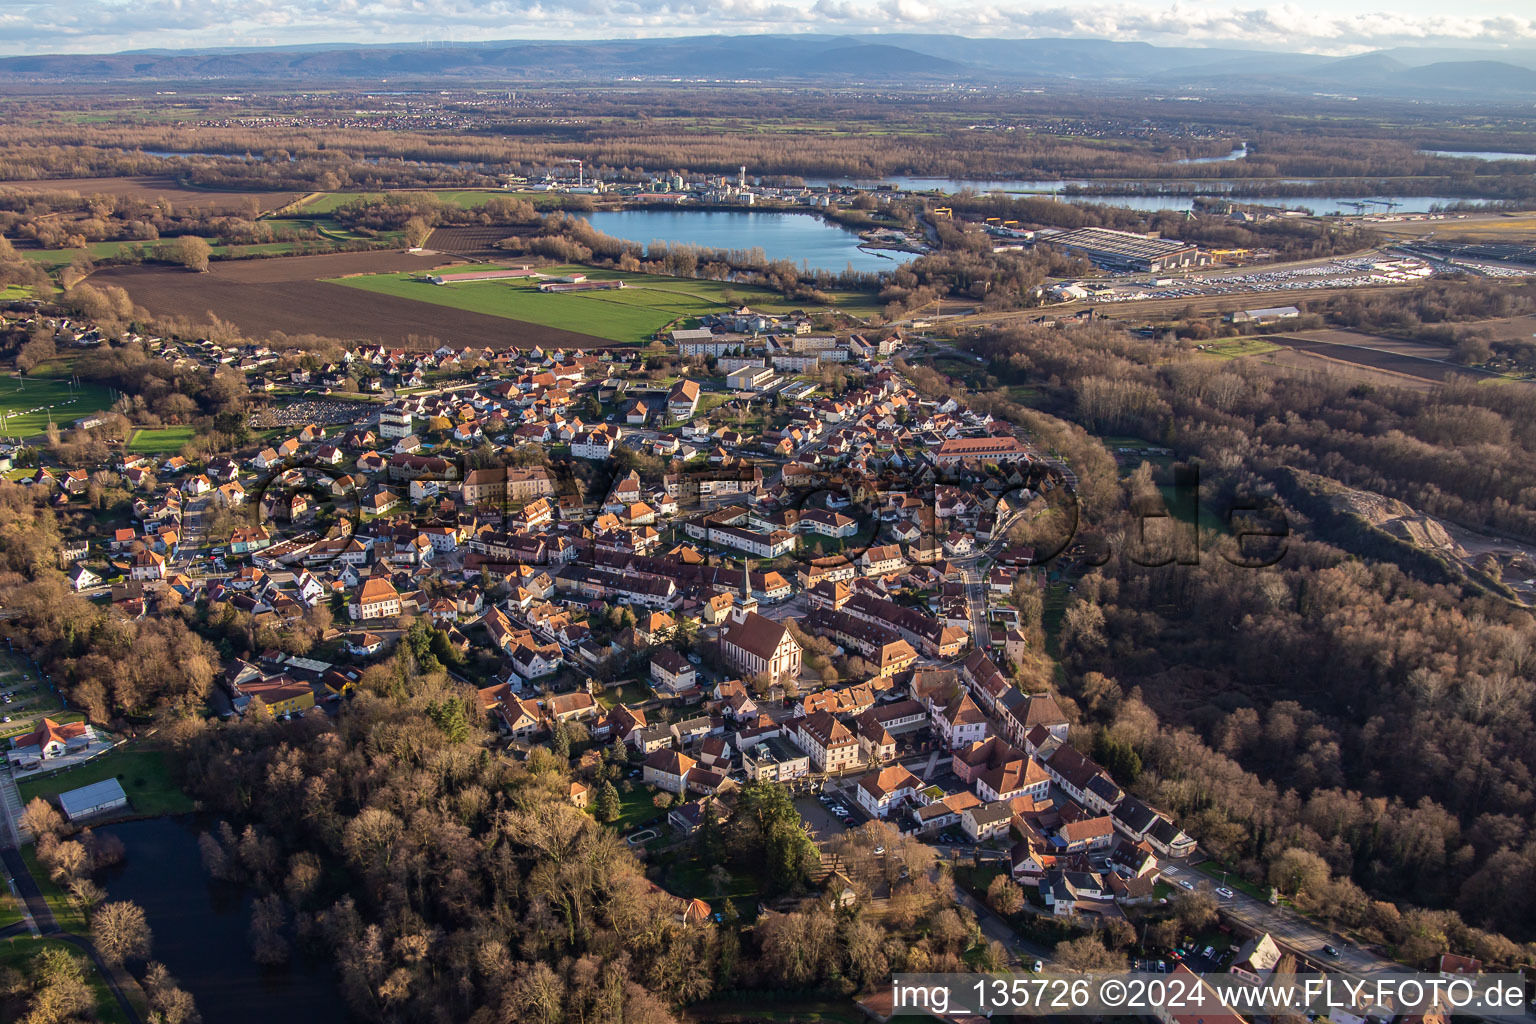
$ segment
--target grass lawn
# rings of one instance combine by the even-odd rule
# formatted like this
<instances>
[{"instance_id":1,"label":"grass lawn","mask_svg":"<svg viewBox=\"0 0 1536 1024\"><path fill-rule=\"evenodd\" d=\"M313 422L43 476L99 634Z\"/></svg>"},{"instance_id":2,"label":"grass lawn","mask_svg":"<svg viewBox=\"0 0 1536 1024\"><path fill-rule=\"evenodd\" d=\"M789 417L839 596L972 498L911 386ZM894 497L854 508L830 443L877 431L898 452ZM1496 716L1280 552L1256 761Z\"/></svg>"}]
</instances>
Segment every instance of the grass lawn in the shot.
<instances>
[{"instance_id":1,"label":"grass lawn","mask_svg":"<svg viewBox=\"0 0 1536 1024\"><path fill-rule=\"evenodd\" d=\"M21 853L29 871L59 925L64 931L76 934L85 934L89 931L86 918L75 902L55 883L48 877L48 873L37 861L34 843L22 847Z\"/></svg>"},{"instance_id":2,"label":"grass lawn","mask_svg":"<svg viewBox=\"0 0 1536 1024\"><path fill-rule=\"evenodd\" d=\"M610 710L620 704L628 703L632 700L647 699L650 695L648 691L638 683L629 683L601 691L597 697L597 703L606 710Z\"/></svg>"},{"instance_id":3,"label":"grass lawn","mask_svg":"<svg viewBox=\"0 0 1536 1024\"><path fill-rule=\"evenodd\" d=\"M8 890L0 890L0 928L7 927L23 920L22 908L20 899Z\"/></svg>"},{"instance_id":4,"label":"grass lawn","mask_svg":"<svg viewBox=\"0 0 1536 1024\"><path fill-rule=\"evenodd\" d=\"M696 859L691 849L685 847L667 867L661 883L663 888L676 895L707 900L713 909L719 910L726 899L732 900L738 914L750 919L761 896L761 891L756 879L733 872L720 895L716 897L710 874L713 866L702 863Z\"/></svg>"},{"instance_id":5,"label":"grass lawn","mask_svg":"<svg viewBox=\"0 0 1536 1024\"><path fill-rule=\"evenodd\" d=\"M1205 357L1227 360L1248 356L1264 354L1278 350L1281 346L1260 337L1236 337L1205 343L1202 352Z\"/></svg>"},{"instance_id":6,"label":"grass lawn","mask_svg":"<svg viewBox=\"0 0 1536 1024\"><path fill-rule=\"evenodd\" d=\"M21 782L18 787L24 803L38 796L53 797L62 792L114 777L118 779L129 798L134 812L145 815L184 813L193 810L193 802L171 779L164 752L158 749L115 749L80 766Z\"/></svg>"},{"instance_id":7,"label":"grass lawn","mask_svg":"<svg viewBox=\"0 0 1536 1024\"><path fill-rule=\"evenodd\" d=\"M643 784L640 779L626 780L632 783L632 791L625 793L622 784L616 784L619 793L620 807L620 815L610 826L616 830L623 833L641 823L658 817L665 818L667 811L655 806L653 801L658 792ZM661 824L654 826L660 834L667 828L664 819Z\"/></svg>"},{"instance_id":8,"label":"grass lawn","mask_svg":"<svg viewBox=\"0 0 1536 1024\"><path fill-rule=\"evenodd\" d=\"M0 968L15 968L25 976L32 958L45 948L61 948L70 952L83 966L83 976L95 998L94 1020L107 1024L127 1024L127 1019L120 1005L110 991L105 980L84 953L72 944L55 939L45 939L26 936L0 941Z\"/></svg>"},{"instance_id":9,"label":"grass lawn","mask_svg":"<svg viewBox=\"0 0 1536 1024\"><path fill-rule=\"evenodd\" d=\"M153 253L156 247L163 243L156 241L103 241L89 243L81 249L70 248L43 250L22 250L21 255L28 259L39 263L50 272L69 266L78 254L83 251L89 255L94 262L119 256L126 250L136 247L141 247L145 253Z\"/></svg>"},{"instance_id":10,"label":"grass lawn","mask_svg":"<svg viewBox=\"0 0 1536 1024\"><path fill-rule=\"evenodd\" d=\"M432 285L413 273L366 275L332 279L332 283L477 313L570 330L622 343L645 344L658 331L676 322L689 322L704 314L725 308L724 293L731 292L738 300L771 313L800 307L765 289L723 283L576 267L557 267L544 271L550 274L582 273L592 280L622 279L627 286L622 290L585 293L539 293L537 280L485 281L446 285ZM845 301L870 303L869 297L849 295Z\"/></svg>"},{"instance_id":11,"label":"grass lawn","mask_svg":"<svg viewBox=\"0 0 1536 1024\"><path fill-rule=\"evenodd\" d=\"M34 287L17 284L12 284L0 287L0 301L7 301L28 299L36 297Z\"/></svg>"},{"instance_id":12,"label":"grass lawn","mask_svg":"<svg viewBox=\"0 0 1536 1024\"><path fill-rule=\"evenodd\" d=\"M127 446L128 451L137 453L167 455L176 453L195 436L195 428L190 426L179 426L162 428L143 428L135 429Z\"/></svg>"}]
</instances>

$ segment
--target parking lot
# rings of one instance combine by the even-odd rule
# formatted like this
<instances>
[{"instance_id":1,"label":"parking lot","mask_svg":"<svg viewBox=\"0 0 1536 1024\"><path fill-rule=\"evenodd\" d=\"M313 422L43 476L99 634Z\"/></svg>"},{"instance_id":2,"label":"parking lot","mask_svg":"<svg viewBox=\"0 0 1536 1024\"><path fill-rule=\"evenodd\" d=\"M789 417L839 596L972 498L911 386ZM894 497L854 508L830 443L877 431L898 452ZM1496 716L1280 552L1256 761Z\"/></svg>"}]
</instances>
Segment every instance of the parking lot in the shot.
<instances>
[{"instance_id":1,"label":"parking lot","mask_svg":"<svg viewBox=\"0 0 1536 1024\"><path fill-rule=\"evenodd\" d=\"M1135 283L1118 284L1105 293L1095 296L1097 301L1118 302L1322 289L1330 289L1376 285L1411 283L1431 275L1435 269L1423 261L1384 254L1372 254L1268 269L1210 272L1192 275L1163 286Z\"/></svg>"},{"instance_id":2,"label":"parking lot","mask_svg":"<svg viewBox=\"0 0 1536 1024\"><path fill-rule=\"evenodd\" d=\"M849 826L829 809L829 806L816 796L802 796L795 799L794 803L803 820L811 826L812 834L818 841L828 839L846 831ZM856 822L863 821L866 817L839 794L831 794L841 807L847 809Z\"/></svg>"},{"instance_id":3,"label":"parking lot","mask_svg":"<svg viewBox=\"0 0 1536 1024\"><path fill-rule=\"evenodd\" d=\"M64 706L56 694L40 681L31 666L11 657L5 657L0 663L0 739L8 739L31 731L42 717L59 715Z\"/></svg>"}]
</instances>

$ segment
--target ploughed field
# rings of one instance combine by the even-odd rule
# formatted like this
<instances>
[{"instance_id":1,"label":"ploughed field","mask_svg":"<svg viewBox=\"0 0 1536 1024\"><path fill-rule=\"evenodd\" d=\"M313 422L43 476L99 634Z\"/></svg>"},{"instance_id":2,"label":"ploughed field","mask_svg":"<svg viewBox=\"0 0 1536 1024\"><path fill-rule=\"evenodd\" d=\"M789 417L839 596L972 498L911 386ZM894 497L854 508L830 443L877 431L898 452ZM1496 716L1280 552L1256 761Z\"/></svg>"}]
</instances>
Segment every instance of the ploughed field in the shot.
<instances>
[{"instance_id":1,"label":"ploughed field","mask_svg":"<svg viewBox=\"0 0 1536 1024\"><path fill-rule=\"evenodd\" d=\"M1443 346L1386 337L1348 330L1319 330L1267 336L1266 340L1295 351L1381 371L1438 382L1450 377L1473 380L1493 379L1499 375L1481 369L1458 365L1448 361L1451 352Z\"/></svg>"},{"instance_id":2,"label":"ploughed field","mask_svg":"<svg viewBox=\"0 0 1536 1024\"><path fill-rule=\"evenodd\" d=\"M426 244L426 248L442 253L508 257L508 252L496 248L496 243L520 232L518 227L503 225L475 225L468 226L439 227L432 232Z\"/></svg>"},{"instance_id":3,"label":"ploughed field","mask_svg":"<svg viewBox=\"0 0 1536 1024\"><path fill-rule=\"evenodd\" d=\"M198 188L184 186L171 176L135 176L131 177L66 178L0 181L0 189L16 189L51 192L74 192L82 195L107 194L151 201L163 198L183 208L236 207L254 196L263 212L278 209L296 200L303 193L291 192L257 192Z\"/></svg>"},{"instance_id":4,"label":"ploughed field","mask_svg":"<svg viewBox=\"0 0 1536 1024\"><path fill-rule=\"evenodd\" d=\"M209 312L236 325L247 336L261 338L274 331L380 342L389 346L429 349L444 343L457 346L594 348L612 345L612 340L551 326L545 326L361 289L325 280L364 274L424 273L443 263L443 257L393 252L368 252L213 263L209 273L198 274L174 267L118 267L101 269L91 276L91 284L123 286L134 301L156 315L205 320Z\"/></svg>"}]
</instances>

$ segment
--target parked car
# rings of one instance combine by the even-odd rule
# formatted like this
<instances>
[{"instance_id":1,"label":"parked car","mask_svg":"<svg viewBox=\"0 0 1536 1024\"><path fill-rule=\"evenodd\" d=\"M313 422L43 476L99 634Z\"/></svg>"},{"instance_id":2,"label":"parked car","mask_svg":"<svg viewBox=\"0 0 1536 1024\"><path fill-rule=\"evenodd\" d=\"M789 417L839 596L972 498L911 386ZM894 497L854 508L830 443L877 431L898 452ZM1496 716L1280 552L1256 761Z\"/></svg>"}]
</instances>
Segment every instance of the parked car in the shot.
<instances>
[{"instance_id":1,"label":"parked car","mask_svg":"<svg viewBox=\"0 0 1536 1024\"><path fill-rule=\"evenodd\" d=\"M1177 884L1188 890L1194 890L1194 884L1186 879L1179 879Z\"/></svg>"},{"instance_id":2,"label":"parked car","mask_svg":"<svg viewBox=\"0 0 1536 1024\"><path fill-rule=\"evenodd\" d=\"M1328 956L1336 958L1340 956L1339 950L1331 944L1327 944L1322 947L1322 951Z\"/></svg>"},{"instance_id":3,"label":"parked car","mask_svg":"<svg viewBox=\"0 0 1536 1024\"><path fill-rule=\"evenodd\" d=\"M1202 955L1206 958L1209 959L1213 957L1215 953L1214 948L1209 945L1204 948Z\"/></svg>"},{"instance_id":4,"label":"parked car","mask_svg":"<svg viewBox=\"0 0 1536 1024\"><path fill-rule=\"evenodd\" d=\"M1224 899L1230 899L1234 898L1234 892L1230 888L1223 887L1216 889L1216 893Z\"/></svg>"},{"instance_id":5,"label":"parked car","mask_svg":"<svg viewBox=\"0 0 1536 1024\"><path fill-rule=\"evenodd\" d=\"M1044 966L1042 960L1036 959L1032 965L1032 971L1035 973L1042 973Z\"/></svg>"}]
</instances>

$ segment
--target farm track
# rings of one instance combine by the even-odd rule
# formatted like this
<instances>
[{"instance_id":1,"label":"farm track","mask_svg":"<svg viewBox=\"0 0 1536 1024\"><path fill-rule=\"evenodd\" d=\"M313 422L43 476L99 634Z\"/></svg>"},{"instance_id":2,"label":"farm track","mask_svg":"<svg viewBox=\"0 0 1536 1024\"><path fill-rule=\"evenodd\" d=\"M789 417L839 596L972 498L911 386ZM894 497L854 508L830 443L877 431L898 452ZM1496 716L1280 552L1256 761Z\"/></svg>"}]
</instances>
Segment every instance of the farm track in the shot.
<instances>
[{"instance_id":1,"label":"farm track","mask_svg":"<svg viewBox=\"0 0 1536 1024\"><path fill-rule=\"evenodd\" d=\"M214 263L208 274L192 274L175 267L111 267L92 274L93 284L123 286L135 302L157 315L201 320L210 313L234 323L246 336L262 338L276 331L379 342L391 346L426 349L445 343L457 346L591 348L615 347L612 341L572 331L454 309L356 289L320 280L355 274L429 270L443 261L401 252L369 252Z\"/></svg>"}]
</instances>

